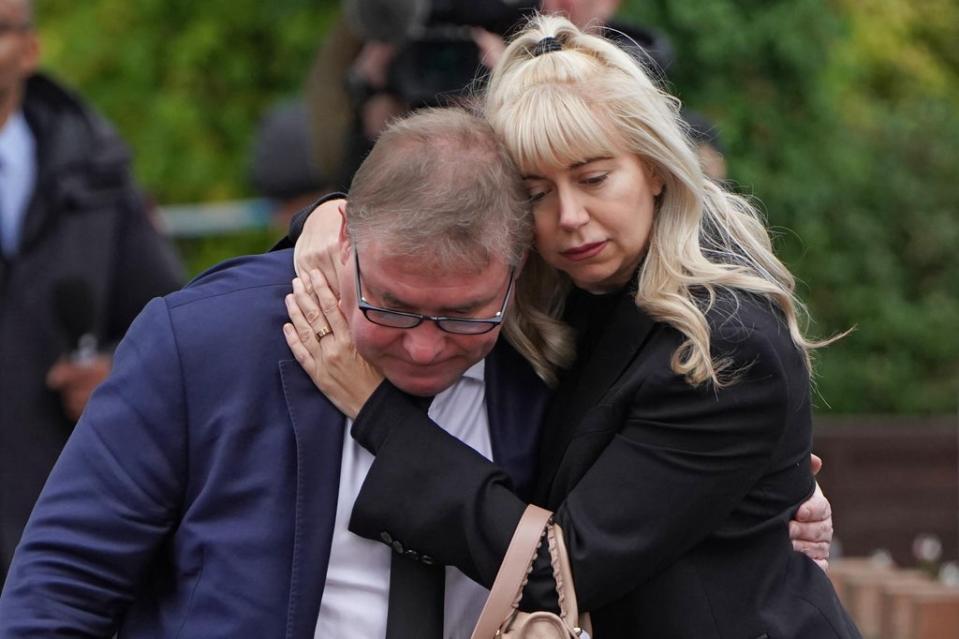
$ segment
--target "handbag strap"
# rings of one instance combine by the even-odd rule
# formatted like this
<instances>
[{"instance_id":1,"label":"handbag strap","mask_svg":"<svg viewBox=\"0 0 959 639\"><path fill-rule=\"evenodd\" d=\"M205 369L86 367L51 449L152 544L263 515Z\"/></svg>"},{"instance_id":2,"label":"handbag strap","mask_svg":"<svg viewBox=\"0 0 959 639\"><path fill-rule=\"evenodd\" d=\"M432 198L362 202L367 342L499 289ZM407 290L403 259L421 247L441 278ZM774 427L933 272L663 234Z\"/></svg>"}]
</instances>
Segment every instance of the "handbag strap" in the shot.
<instances>
[{"instance_id":1,"label":"handbag strap","mask_svg":"<svg viewBox=\"0 0 959 639\"><path fill-rule=\"evenodd\" d=\"M588 613L579 614L577 598L563 532L560 526L554 523L548 527L548 537L550 554L562 618L570 627L586 629L591 635L591 625Z\"/></svg>"},{"instance_id":2,"label":"handbag strap","mask_svg":"<svg viewBox=\"0 0 959 639\"><path fill-rule=\"evenodd\" d=\"M487 600L472 635L472 639L488 639L494 636L503 622L511 613L518 595L521 591L528 574L544 531L552 515L550 511L531 504L526 509L515 531L501 564Z\"/></svg>"}]
</instances>

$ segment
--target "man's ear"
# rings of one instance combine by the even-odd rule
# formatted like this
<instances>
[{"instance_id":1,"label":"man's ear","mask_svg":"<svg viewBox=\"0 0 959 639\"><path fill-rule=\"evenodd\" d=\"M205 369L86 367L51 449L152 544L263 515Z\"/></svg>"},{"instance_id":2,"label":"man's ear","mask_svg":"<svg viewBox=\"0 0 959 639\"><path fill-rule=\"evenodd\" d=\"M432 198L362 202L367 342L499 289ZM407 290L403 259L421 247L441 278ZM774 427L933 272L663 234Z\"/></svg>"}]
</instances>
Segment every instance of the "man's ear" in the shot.
<instances>
[{"instance_id":1,"label":"man's ear","mask_svg":"<svg viewBox=\"0 0 959 639\"><path fill-rule=\"evenodd\" d=\"M351 241L349 237L347 223L346 203L342 202L338 205L338 209L341 219L338 241L340 252L340 257L341 265L347 265L350 258L351 246Z\"/></svg>"}]
</instances>

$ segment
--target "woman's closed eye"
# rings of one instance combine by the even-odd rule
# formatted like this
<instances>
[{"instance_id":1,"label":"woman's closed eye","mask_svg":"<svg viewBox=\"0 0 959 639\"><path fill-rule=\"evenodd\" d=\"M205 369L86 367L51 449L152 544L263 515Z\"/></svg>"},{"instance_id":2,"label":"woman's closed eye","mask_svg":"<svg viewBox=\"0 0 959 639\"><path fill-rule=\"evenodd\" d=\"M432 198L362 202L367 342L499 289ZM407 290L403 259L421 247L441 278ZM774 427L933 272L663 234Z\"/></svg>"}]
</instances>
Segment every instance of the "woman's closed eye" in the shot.
<instances>
[{"instance_id":1,"label":"woman's closed eye","mask_svg":"<svg viewBox=\"0 0 959 639\"><path fill-rule=\"evenodd\" d=\"M569 180L574 180L577 185L582 189L595 189L600 187L605 184L610 174L610 170L605 170L598 172L594 172L584 173L577 177L570 176ZM549 195L555 190L553 185L541 185L533 183L527 183L530 204L535 204L539 202Z\"/></svg>"},{"instance_id":2,"label":"woman's closed eye","mask_svg":"<svg viewBox=\"0 0 959 639\"><path fill-rule=\"evenodd\" d=\"M538 191L540 192L529 193L529 203L534 204L541 200L545 197L547 191Z\"/></svg>"},{"instance_id":3,"label":"woman's closed eye","mask_svg":"<svg viewBox=\"0 0 959 639\"><path fill-rule=\"evenodd\" d=\"M581 179L580 182L585 185L592 187L601 185L605 182L609 175L608 171L603 173L589 175Z\"/></svg>"},{"instance_id":4,"label":"woman's closed eye","mask_svg":"<svg viewBox=\"0 0 959 639\"><path fill-rule=\"evenodd\" d=\"M534 204L538 202L544 198L550 191L550 189L540 186L534 187L528 186L529 203Z\"/></svg>"}]
</instances>

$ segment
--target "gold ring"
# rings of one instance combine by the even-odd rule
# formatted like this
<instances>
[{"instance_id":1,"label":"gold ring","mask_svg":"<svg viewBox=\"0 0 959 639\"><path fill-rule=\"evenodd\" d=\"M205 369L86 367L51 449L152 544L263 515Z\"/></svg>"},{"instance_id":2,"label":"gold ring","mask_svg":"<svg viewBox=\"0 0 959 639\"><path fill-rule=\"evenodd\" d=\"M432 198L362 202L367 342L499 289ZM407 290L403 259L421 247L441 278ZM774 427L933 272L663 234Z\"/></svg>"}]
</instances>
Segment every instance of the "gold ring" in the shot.
<instances>
[{"instance_id":1,"label":"gold ring","mask_svg":"<svg viewBox=\"0 0 959 639\"><path fill-rule=\"evenodd\" d=\"M324 327L315 333L317 341L319 341L326 336L332 333L332 330L328 327Z\"/></svg>"}]
</instances>

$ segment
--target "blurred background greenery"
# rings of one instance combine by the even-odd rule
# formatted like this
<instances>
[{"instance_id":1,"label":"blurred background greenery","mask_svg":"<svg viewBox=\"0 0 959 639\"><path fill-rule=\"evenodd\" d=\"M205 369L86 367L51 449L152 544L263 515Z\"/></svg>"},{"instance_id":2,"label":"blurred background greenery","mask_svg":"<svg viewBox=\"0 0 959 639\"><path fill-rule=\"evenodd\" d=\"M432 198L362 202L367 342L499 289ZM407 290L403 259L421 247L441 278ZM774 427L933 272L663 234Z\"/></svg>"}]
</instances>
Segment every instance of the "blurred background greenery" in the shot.
<instances>
[{"instance_id":1,"label":"blurred background greenery","mask_svg":"<svg viewBox=\"0 0 959 639\"><path fill-rule=\"evenodd\" d=\"M669 75L672 88L687 105L708 115L717 125L727 149L730 176L739 189L758 198L777 234L778 250L797 275L815 321L811 332L823 337L856 325L856 331L818 356L819 410L846 413L955 414L959 397L959 147L959 4L953 0L626 0L621 17L657 27L671 35L678 58ZM247 171L251 134L268 104L299 92L316 49L338 9L336 0L37 0L47 68L81 91L116 124L135 152L137 177L155 200L163 204L212 201L250 196ZM283 231L274 229L185 242L181 247L192 273L224 257L263 250Z\"/></svg>"}]
</instances>

